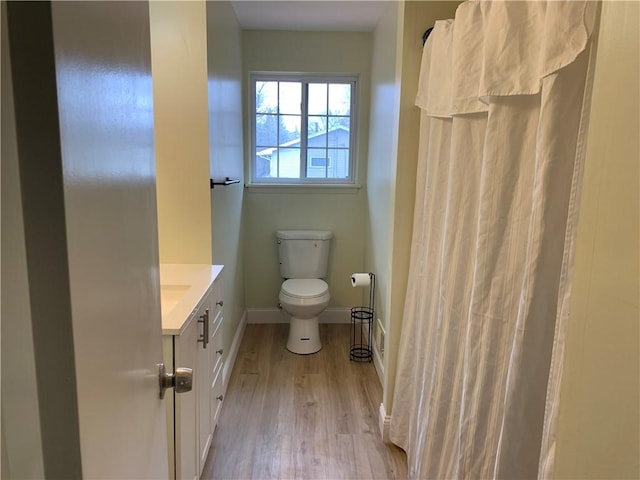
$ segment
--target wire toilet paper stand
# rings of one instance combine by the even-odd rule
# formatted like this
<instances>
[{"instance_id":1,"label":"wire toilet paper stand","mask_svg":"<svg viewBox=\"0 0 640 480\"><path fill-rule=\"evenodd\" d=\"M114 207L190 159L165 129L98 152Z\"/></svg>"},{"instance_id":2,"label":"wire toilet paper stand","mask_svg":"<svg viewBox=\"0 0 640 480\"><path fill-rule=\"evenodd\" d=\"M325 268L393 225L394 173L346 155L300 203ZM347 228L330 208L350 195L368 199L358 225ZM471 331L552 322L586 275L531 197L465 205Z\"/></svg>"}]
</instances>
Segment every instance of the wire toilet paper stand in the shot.
<instances>
[{"instance_id":1,"label":"wire toilet paper stand","mask_svg":"<svg viewBox=\"0 0 640 480\"><path fill-rule=\"evenodd\" d=\"M373 357L372 342L372 331L374 314L375 296L375 274L369 272L370 281L369 302L368 306L355 307L351 308L351 324L350 347L350 360L360 362L371 362Z\"/></svg>"}]
</instances>

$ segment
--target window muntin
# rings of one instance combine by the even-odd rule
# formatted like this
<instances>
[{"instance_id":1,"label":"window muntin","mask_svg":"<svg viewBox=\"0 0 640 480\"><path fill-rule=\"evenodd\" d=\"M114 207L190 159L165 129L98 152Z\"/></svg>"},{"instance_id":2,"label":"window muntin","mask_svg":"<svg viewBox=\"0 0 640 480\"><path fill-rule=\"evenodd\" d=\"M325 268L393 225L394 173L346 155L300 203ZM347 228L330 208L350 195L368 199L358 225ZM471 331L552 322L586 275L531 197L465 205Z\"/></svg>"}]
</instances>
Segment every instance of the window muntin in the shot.
<instances>
[{"instance_id":1,"label":"window muntin","mask_svg":"<svg viewBox=\"0 0 640 480\"><path fill-rule=\"evenodd\" d=\"M255 154L252 160L252 183L299 184L354 184L354 167L356 78L352 76L331 76L276 74L251 74L252 98L251 107L252 125L252 150Z\"/></svg>"}]
</instances>

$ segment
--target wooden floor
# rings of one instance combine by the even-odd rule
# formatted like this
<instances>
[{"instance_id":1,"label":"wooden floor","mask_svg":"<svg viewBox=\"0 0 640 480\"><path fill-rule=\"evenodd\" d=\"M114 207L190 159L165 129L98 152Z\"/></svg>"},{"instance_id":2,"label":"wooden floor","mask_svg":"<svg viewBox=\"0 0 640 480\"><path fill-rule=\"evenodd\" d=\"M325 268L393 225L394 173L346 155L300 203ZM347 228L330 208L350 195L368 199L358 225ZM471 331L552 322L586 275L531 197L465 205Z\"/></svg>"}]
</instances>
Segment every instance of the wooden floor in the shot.
<instances>
[{"instance_id":1,"label":"wooden floor","mask_svg":"<svg viewBox=\"0 0 640 480\"><path fill-rule=\"evenodd\" d=\"M207 479L385 479L406 478L406 456L401 449L382 443L378 424L378 410L383 395L373 364L349 362L349 324L321 324L322 351L312 355L296 355L285 350L289 324L253 324L247 326L238 354L202 478Z\"/></svg>"}]
</instances>

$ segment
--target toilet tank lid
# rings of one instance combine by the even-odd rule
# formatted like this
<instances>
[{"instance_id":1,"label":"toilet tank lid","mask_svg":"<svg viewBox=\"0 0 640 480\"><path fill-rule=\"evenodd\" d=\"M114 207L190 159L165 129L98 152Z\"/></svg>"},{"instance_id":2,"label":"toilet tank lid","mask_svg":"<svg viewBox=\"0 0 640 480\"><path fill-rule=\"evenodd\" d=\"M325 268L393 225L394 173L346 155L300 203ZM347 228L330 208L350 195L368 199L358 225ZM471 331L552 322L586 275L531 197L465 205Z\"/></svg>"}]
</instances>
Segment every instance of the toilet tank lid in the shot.
<instances>
[{"instance_id":1,"label":"toilet tank lid","mask_svg":"<svg viewBox=\"0 0 640 480\"><path fill-rule=\"evenodd\" d=\"M330 240L333 236L332 232L328 231L316 230L279 230L275 233L278 239L287 240Z\"/></svg>"}]
</instances>

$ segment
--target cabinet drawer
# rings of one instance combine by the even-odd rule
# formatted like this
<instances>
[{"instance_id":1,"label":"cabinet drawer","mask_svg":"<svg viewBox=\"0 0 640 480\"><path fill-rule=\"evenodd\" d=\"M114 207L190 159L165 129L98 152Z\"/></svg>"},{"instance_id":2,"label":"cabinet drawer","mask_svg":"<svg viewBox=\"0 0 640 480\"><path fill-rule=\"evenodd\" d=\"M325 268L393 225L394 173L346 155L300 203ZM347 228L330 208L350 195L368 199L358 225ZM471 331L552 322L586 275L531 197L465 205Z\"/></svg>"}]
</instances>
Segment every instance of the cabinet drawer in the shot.
<instances>
[{"instance_id":1,"label":"cabinet drawer","mask_svg":"<svg viewBox=\"0 0 640 480\"><path fill-rule=\"evenodd\" d=\"M222 323L220 322L215 329L214 333L212 335L210 345L211 343L211 353L212 357L210 366L211 370L212 377L213 379L220 368L221 368L224 356L223 345L223 332Z\"/></svg>"},{"instance_id":2,"label":"cabinet drawer","mask_svg":"<svg viewBox=\"0 0 640 480\"><path fill-rule=\"evenodd\" d=\"M210 314L211 321L212 323L210 332L215 332L221 324L222 323L223 315L222 311L219 307L216 309L214 308Z\"/></svg>"},{"instance_id":3,"label":"cabinet drawer","mask_svg":"<svg viewBox=\"0 0 640 480\"><path fill-rule=\"evenodd\" d=\"M216 425L218 420L224 399L224 388L223 369L219 368L216 375L212 386L211 399L211 405L212 417L211 430L214 431Z\"/></svg>"},{"instance_id":4,"label":"cabinet drawer","mask_svg":"<svg viewBox=\"0 0 640 480\"><path fill-rule=\"evenodd\" d=\"M211 300L212 318L216 318L222 312L223 304L221 282L215 282L211 289L210 296Z\"/></svg>"}]
</instances>

